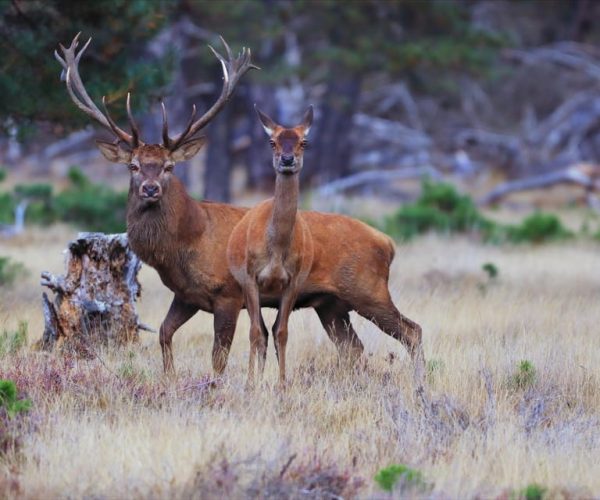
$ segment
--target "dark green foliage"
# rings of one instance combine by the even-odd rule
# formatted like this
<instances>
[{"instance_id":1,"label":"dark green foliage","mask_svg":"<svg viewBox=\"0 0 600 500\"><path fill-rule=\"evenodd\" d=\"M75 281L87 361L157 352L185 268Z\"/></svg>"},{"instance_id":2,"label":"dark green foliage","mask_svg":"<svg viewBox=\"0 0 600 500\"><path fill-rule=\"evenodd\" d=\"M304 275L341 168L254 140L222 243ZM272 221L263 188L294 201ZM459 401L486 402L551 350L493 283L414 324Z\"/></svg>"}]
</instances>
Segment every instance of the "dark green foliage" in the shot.
<instances>
[{"instance_id":1,"label":"dark green foliage","mask_svg":"<svg viewBox=\"0 0 600 500\"><path fill-rule=\"evenodd\" d=\"M21 439L25 432L31 428L27 418L27 414L32 406L30 400L19 398L16 384L11 380L0 379L0 456L18 451L21 444Z\"/></svg>"},{"instance_id":2,"label":"dark green foliage","mask_svg":"<svg viewBox=\"0 0 600 500\"><path fill-rule=\"evenodd\" d=\"M4 380L0 379L0 409L5 410L9 417L13 418L19 414L27 412L31 407L31 402L27 399L19 399L17 389L15 383L10 380Z\"/></svg>"},{"instance_id":3,"label":"dark green foliage","mask_svg":"<svg viewBox=\"0 0 600 500\"><path fill-rule=\"evenodd\" d=\"M57 220L69 222L86 231L98 231L108 233L125 232L125 215L127 199L127 192L116 192L106 185L91 183L79 169L72 168L69 173L72 186L57 195L53 201L53 207L55 211Z\"/></svg>"},{"instance_id":4,"label":"dark green foliage","mask_svg":"<svg viewBox=\"0 0 600 500\"><path fill-rule=\"evenodd\" d=\"M14 261L8 257L0 256L0 286L11 286L19 278L26 275L26 270L23 264Z\"/></svg>"},{"instance_id":5,"label":"dark green foliage","mask_svg":"<svg viewBox=\"0 0 600 500\"><path fill-rule=\"evenodd\" d=\"M7 173L6 174L6 169L2 167L0 167L0 182L3 182L5 180Z\"/></svg>"},{"instance_id":6,"label":"dark green foliage","mask_svg":"<svg viewBox=\"0 0 600 500\"><path fill-rule=\"evenodd\" d=\"M24 321L20 321L17 330L12 332L5 330L0 336L0 358L8 354L14 354L27 345L28 329L28 324Z\"/></svg>"},{"instance_id":7,"label":"dark green foliage","mask_svg":"<svg viewBox=\"0 0 600 500\"><path fill-rule=\"evenodd\" d=\"M479 230L491 235L495 226L493 222L486 219L480 214L472 199L467 195L462 195L456 191L453 185L446 183L435 183L425 180L422 186L422 193L416 202L403 206L393 215L384 221L384 230L393 237L403 240L407 240L419 234L429 231L436 231L446 233L462 233Z\"/></svg>"},{"instance_id":8,"label":"dark green foliage","mask_svg":"<svg viewBox=\"0 0 600 500\"><path fill-rule=\"evenodd\" d=\"M490 262L486 262L488 263L483 264L482 269L488 276L490 280L496 279L499 273L499 271L496 265Z\"/></svg>"},{"instance_id":9,"label":"dark green foliage","mask_svg":"<svg viewBox=\"0 0 600 500\"><path fill-rule=\"evenodd\" d=\"M535 383L536 379L536 371L535 367L531 361L527 360L520 361L516 371L511 377L510 381L510 385L518 389L526 389L530 387Z\"/></svg>"},{"instance_id":10,"label":"dark green foliage","mask_svg":"<svg viewBox=\"0 0 600 500\"><path fill-rule=\"evenodd\" d=\"M395 487L400 486L402 490L409 489L425 490L427 486L423 479L422 473L419 471L402 464L393 464L378 471L374 478L381 489L389 492L393 491Z\"/></svg>"},{"instance_id":11,"label":"dark green foliage","mask_svg":"<svg viewBox=\"0 0 600 500\"><path fill-rule=\"evenodd\" d=\"M391 236L400 240L409 240L417 235L432 231L450 234L460 234L471 233L476 234L485 241L492 243L510 242L515 243L542 243L564 239L574 235L565 228L556 215L538 212L526 217L520 225L503 225L484 216L478 209L470 196L460 194L451 183L434 183L427 180L422 183L422 191L420 197L413 203L402 206L395 213L384 220L382 229ZM493 269L484 269L492 279Z\"/></svg>"},{"instance_id":12,"label":"dark green foliage","mask_svg":"<svg viewBox=\"0 0 600 500\"><path fill-rule=\"evenodd\" d=\"M572 233L563 226L560 220L556 215L539 212L537 212L524 219L520 225L509 227L507 232L509 240L517 243L521 242L542 243L564 239L572 236Z\"/></svg>"},{"instance_id":13,"label":"dark green foliage","mask_svg":"<svg viewBox=\"0 0 600 500\"><path fill-rule=\"evenodd\" d=\"M519 498L526 500L542 500L547 490L546 488L540 485L534 483L528 485L520 491Z\"/></svg>"},{"instance_id":14,"label":"dark green foliage","mask_svg":"<svg viewBox=\"0 0 600 500\"><path fill-rule=\"evenodd\" d=\"M52 186L48 184L38 184L18 185L12 193L0 193L0 222L9 223L14 222L14 211L18 202L23 199L27 199L29 203L26 212L26 219L28 223L47 224L60 221L69 222L81 230L112 233L125 231L125 216L127 197L127 192L118 192L103 184L97 184L90 181L80 169L74 167L69 170L69 178L71 185L65 190L53 196Z\"/></svg>"},{"instance_id":15,"label":"dark green foliage","mask_svg":"<svg viewBox=\"0 0 600 500\"><path fill-rule=\"evenodd\" d=\"M85 75L86 87L94 99L106 94L110 102L125 95L128 90L134 90L134 107L145 107L151 93L165 84L169 80L168 61L152 61L141 57L145 44L165 23L175 3L164 0L97 0L89 2L75 2L68 0L24 1L0 0L0 50L3 56L0 60L0 107L4 118L9 117L18 127L19 138L24 139L32 130L30 126L34 120L50 121L68 127L77 127L88 123L88 118L69 102L63 83L58 79L62 68L52 55L59 43L68 45L76 34L81 30L83 44L91 35L95 39L88 50L81 72ZM124 115L123 106L114 106L117 118ZM9 125L10 120L3 120L0 127Z\"/></svg>"}]
</instances>

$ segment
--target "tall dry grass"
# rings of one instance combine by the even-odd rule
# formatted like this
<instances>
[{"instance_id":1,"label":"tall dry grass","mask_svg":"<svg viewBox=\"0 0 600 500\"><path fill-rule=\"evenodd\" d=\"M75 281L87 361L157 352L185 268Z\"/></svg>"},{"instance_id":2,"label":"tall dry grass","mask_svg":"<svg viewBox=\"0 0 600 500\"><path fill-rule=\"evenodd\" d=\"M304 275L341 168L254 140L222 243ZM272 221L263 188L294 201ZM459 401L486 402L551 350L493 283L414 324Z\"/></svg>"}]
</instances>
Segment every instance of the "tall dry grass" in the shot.
<instances>
[{"instance_id":1,"label":"tall dry grass","mask_svg":"<svg viewBox=\"0 0 600 500\"><path fill-rule=\"evenodd\" d=\"M359 316L351 316L366 349L365 362L353 368L340 363L312 310L292 314L288 347L291 384L284 396L273 391L277 376L275 355L270 344L264 385L253 393L244 392L248 347L248 318L242 313L225 376L213 382L211 372L212 316L200 313L176 334L174 342L177 381L164 380L157 334L143 333L140 344L120 351L101 351L96 360L84 361L24 349L0 360L0 378L12 378L33 402L31 430L23 435L20 454L0 461L0 495L31 497L157 497L196 498L266 496L299 498L326 493L364 497L385 495L373 480L374 473L391 463L403 463L422 472L425 486L397 490L395 496L429 496L440 498L506 497L533 482L544 486L552 497L587 497L600 495L600 369L599 246L587 242L535 247L493 247L466 240L428 236L398 247L391 278L391 290L400 311L422 324L433 408L424 409L414 397L409 359L401 346ZM20 319L29 322L30 344L42 334L38 271L62 272L62 249L72 233L66 230L30 232L20 240L2 243L0 253L24 262L32 273L14 291L1 291L0 330L14 328ZM143 296L138 310L143 321L158 327L172 298L152 269L142 269ZM492 261L501 273L491 281L480 266ZM518 365L528 359L536 372L519 376Z\"/></svg>"}]
</instances>

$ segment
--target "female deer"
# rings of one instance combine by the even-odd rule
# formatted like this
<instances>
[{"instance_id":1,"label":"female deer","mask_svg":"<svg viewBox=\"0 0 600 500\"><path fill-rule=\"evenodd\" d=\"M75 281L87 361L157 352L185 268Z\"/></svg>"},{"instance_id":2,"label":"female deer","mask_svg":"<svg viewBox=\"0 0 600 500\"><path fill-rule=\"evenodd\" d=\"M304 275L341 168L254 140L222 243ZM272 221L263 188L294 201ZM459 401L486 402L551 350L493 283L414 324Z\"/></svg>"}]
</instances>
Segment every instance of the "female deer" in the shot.
<instances>
[{"instance_id":1,"label":"female deer","mask_svg":"<svg viewBox=\"0 0 600 500\"><path fill-rule=\"evenodd\" d=\"M275 195L249 211L235 227L229 239L227 254L230 271L242 288L251 323L250 332L250 351L248 377L248 386L254 383L254 366L257 353L259 378L263 373L267 347L267 332L262 319L260 307L261 297L279 298L279 308L273 331L279 366L279 384L282 388L285 383L285 354L288 332L288 319L301 289L311 270L313 259L313 242L311 233L302 215L298 212L299 174L303 164L303 152L313 117L312 105L305 114L301 124L292 128L281 127L256 107L259 118L269 138L273 153L273 164L276 174Z\"/></svg>"}]
</instances>

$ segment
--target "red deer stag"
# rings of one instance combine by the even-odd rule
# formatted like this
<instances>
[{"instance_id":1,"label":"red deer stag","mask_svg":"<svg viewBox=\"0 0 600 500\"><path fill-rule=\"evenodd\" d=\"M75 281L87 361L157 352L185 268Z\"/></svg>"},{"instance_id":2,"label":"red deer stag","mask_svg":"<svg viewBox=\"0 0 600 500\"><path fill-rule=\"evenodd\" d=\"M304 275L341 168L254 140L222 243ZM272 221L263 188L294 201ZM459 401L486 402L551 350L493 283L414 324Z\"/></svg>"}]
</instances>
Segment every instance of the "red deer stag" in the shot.
<instances>
[{"instance_id":1,"label":"red deer stag","mask_svg":"<svg viewBox=\"0 0 600 500\"><path fill-rule=\"evenodd\" d=\"M313 258L313 245L311 232L302 215L298 212L299 174L303 166L303 152L313 117L313 111L311 106L306 113L301 124L292 128L284 128L256 108L273 150L273 164L276 174L276 181L274 198L264 201L249 211L235 227L229 240L227 253L230 270L242 288L248 313L251 318L248 386L253 386L255 359L258 352L259 378L263 374L267 348L267 340L263 335L263 322L260 309L260 295L279 301L278 313L273 330L274 339L279 365L279 385L282 389L285 384L285 358L289 318L297 298L311 270Z\"/></svg>"},{"instance_id":2,"label":"red deer stag","mask_svg":"<svg viewBox=\"0 0 600 500\"><path fill-rule=\"evenodd\" d=\"M193 138L221 109L231 95L238 80L253 66L250 61L250 50L243 50L236 59L223 39L227 59L212 50L223 66L224 80L221 96L200 119L194 121L195 112L182 133L173 138L169 136L166 112L163 104L163 144L146 144L141 141L139 131L131 112L129 95L126 101L131 134L119 128L107 113L103 114L89 96L79 75L78 64L90 41L77 51L79 34L67 49L61 45L62 56L54 54L64 69L67 90L76 106L111 132L116 138L115 143L98 142L98 147L109 161L128 165L130 172L130 184L127 208L127 231L131 246L143 261L156 269L162 281L175 295L160 329L160 341L165 372L173 372L172 338L175 332L199 310L214 313L214 339L212 362L215 373L221 373L225 368L243 298L240 287L229 271L226 258L227 243L232 230L248 210L224 204L196 201L188 195L182 183L172 173L175 163L193 157L204 143L204 137ZM362 353L362 344L349 322L348 305L323 291L300 295L295 307L314 306L329 336L344 355L344 348L350 347L353 353ZM275 302L264 301L263 306L275 306Z\"/></svg>"}]
</instances>

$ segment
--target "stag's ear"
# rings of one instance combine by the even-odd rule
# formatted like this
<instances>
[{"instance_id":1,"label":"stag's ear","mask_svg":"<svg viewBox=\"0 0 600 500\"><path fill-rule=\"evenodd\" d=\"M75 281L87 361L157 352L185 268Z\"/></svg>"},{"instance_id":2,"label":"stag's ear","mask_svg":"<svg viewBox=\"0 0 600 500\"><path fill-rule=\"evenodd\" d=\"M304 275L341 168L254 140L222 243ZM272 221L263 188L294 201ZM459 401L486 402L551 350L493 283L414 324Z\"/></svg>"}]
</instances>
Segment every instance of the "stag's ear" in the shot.
<instances>
[{"instance_id":1,"label":"stag's ear","mask_svg":"<svg viewBox=\"0 0 600 500\"><path fill-rule=\"evenodd\" d=\"M171 155L171 159L175 162L187 161L196 155L204 145L206 142L206 137L201 136L196 138L188 140L182 143L176 150L172 151Z\"/></svg>"},{"instance_id":2,"label":"stag's ear","mask_svg":"<svg viewBox=\"0 0 600 500\"><path fill-rule=\"evenodd\" d=\"M271 137L274 131L277 127L277 123L264 113L258 108L255 103L255 109L257 113L263 127L267 135Z\"/></svg>"},{"instance_id":3,"label":"stag's ear","mask_svg":"<svg viewBox=\"0 0 600 500\"><path fill-rule=\"evenodd\" d=\"M313 120L313 107L311 104L308 109L305 113L303 117L302 122L300 126L304 129L304 136L307 136L310 130Z\"/></svg>"},{"instance_id":4,"label":"stag's ear","mask_svg":"<svg viewBox=\"0 0 600 500\"><path fill-rule=\"evenodd\" d=\"M118 144L101 141L96 141L96 145L100 150L103 156L109 161L115 163L121 163L128 164L130 163L132 154L131 151L125 148L120 143L116 143Z\"/></svg>"}]
</instances>

